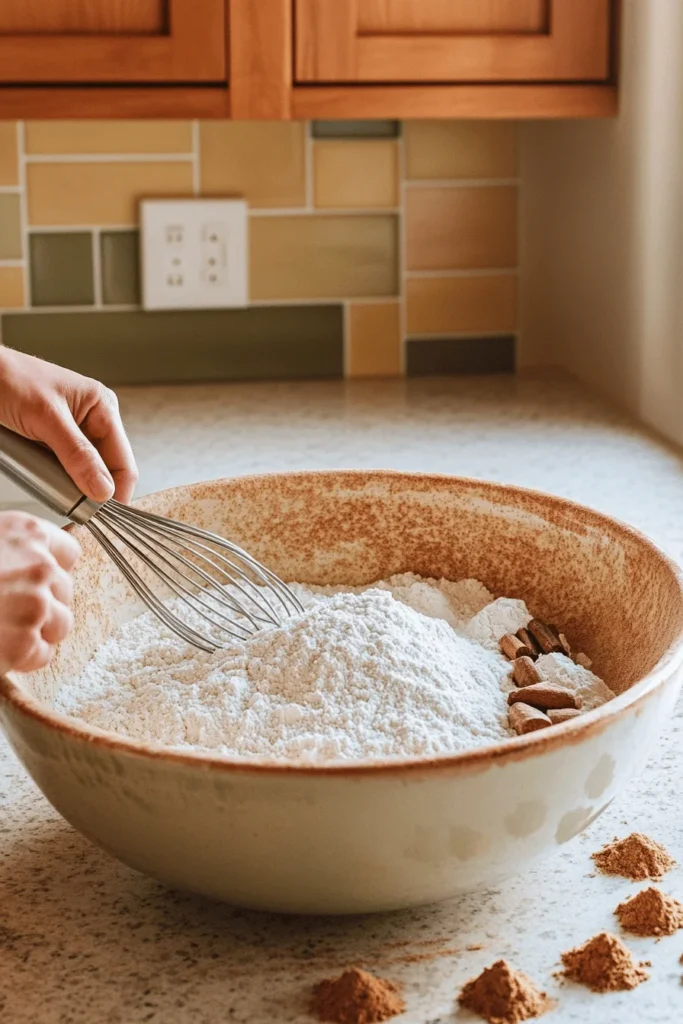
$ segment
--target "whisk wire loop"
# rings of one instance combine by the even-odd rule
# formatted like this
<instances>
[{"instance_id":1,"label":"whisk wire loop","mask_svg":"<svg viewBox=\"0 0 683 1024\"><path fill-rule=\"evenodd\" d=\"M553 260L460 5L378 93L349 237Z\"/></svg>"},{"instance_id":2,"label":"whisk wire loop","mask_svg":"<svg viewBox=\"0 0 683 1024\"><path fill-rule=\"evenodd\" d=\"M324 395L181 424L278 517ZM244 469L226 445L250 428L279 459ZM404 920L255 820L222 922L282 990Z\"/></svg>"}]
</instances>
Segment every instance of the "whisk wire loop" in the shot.
<instances>
[{"instance_id":1,"label":"whisk wire loop","mask_svg":"<svg viewBox=\"0 0 683 1024\"><path fill-rule=\"evenodd\" d=\"M259 628L257 622L269 623L276 626L280 624L280 618L260 588L246 578L242 569L237 564L205 544L186 538L186 534L173 530L167 530L155 524L148 524L140 519L136 527L137 535L142 534L150 538L154 551L154 542L158 536L171 541L181 550L191 554L198 558L207 566L219 573L222 578L219 582L230 585L241 593L244 598L258 608L261 614L252 613L233 594L225 593L226 599L234 602L234 609L239 613L249 618L255 628ZM173 549L168 549L170 554L176 557L186 569L188 563ZM114 514L115 521L130 530L125 517ZM207 573L202 578L212 586L217 582ZM228 571L213 559L218 559L228 567ZM199 571L197 566L193 564L193 568Z\"/></svg>"},{"instance_id":2,"label":"whisk wire loop","mask_svg":"<svg viewBox=\"0 0 683 1024\"><path fill-rule=\"evenodd\" d=\"M280 626L284 618L303 612L303 605L282 580L238 546L211 532L141 510L129 508L110 498L84 524L112 559L145 605L174 632L188 642L208 652L224 647L228 636L243 641L262 628ZM144 577L143 573L159 582L189 610L197 624L185 621L167 606ZM130 560L131 555L142 568L141 572Z\"/></svg>"},{"instance_id":3,"label":"whisk wire loop","mask_svg":"<svg viewBox=\"0 0 683 1024\"><path fill-rule=\"evenodd\" d=\"M152 546L146 542L139 532L132 535L128 532L108 522L109 531L119 540L179 598L195 612L216 627L240 639L247 639L250 632L246 627L239 632L233 622L196 593L197 583L179 569L167 558ZM211 586L216 585L209 575L198 570L199 575ZM213 597L215 591L204 588L198 592ZM228 594L223 594L230 609L235 610ZM176 575L172 575L163 566L168 565ZM183 580L195 586L195 590L190 589ZM254 630L259 628L258 624L251 620ZM213 615L218 615L222 621L218 621ZM215 599L216 604L221 603Z\"/></svg>"},{"instance_id":4,"label":"whisk wire loop","mask_svg":"<svg viewBox=\"0 0 683 1024\"><path fill-rule=\"evenodd\" d=\"M149 512L125 506L112 499L106 505L108 511L143 520L148 524L155 523L161 531L168 533L183 534L194 539L201 538L232 554L250 570L264 585L268 585L273 593L277 596L285 611L289 614L293 612L301 613L304 609L302 604L285 583L281 579L242 548L212 532ZM244 571L236 565L237 570L244 579L249 580Z\"/></svg>"},{"instance_id":5,"label":"whisk wire loop","mask_svg":"<svg viewBox=\"0 0 683 1024\"><path fill-rule=\"evenodd\" d=\"M91 519L85 525L119 569L126 580L147 607L176 634L194 646L211 653L217 649L217 645L169 611L164 603L132 568L116 546L96 522Z\"/></svg>"}]
</instances>

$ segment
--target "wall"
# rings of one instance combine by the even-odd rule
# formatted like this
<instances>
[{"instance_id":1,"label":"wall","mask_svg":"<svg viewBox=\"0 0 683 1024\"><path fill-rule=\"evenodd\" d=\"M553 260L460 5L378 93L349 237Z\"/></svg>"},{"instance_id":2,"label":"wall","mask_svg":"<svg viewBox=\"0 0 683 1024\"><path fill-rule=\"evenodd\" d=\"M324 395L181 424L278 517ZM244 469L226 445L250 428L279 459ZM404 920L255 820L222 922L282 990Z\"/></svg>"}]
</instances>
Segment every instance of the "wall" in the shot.
<instances>
[{"instance_id":1,"label":"wall","mask_svg":"<svg viewBox=\"0 0 683 1024\"><path fill-rule=\"evenodd\" d=\"M515 359L517 264L517 163L515 126L505 122L381 122L248 123L125 122L0 122L0 301L2 337L6 344L50 358L113 383L216 378L350 376L510 371ZM142 196L245 195L250 205L250 306L247 310L145 314L139 308L137 204Z\"/></svg>"},{"instance_id":2,"label":"wall","mask_svg":"<svg viewBox=\"0 0 683 1024\"><path fill-rule=\"evenodd\" d=\"M566 368L600 390L676 442L683 444L683 4L678 0L625 0L623 7L620 116L614 121L525 124L521 132L522 198L522 280L520 361L524 366L550 362Z\"/></svg>"}]
</instances>

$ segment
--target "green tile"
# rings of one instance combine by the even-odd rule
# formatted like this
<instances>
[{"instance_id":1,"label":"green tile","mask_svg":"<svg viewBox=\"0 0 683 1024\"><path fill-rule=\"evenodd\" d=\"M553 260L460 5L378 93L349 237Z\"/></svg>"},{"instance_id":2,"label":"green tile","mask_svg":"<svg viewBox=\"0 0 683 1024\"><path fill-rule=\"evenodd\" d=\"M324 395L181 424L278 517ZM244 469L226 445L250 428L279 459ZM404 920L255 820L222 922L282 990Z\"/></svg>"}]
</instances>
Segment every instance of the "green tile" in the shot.
<instances>
[{"instance_id":1,"label":"green tile","mask_svg":"<svg viewBox=\"0 0 683 1024\"><path fill-rule=\"evenodd\" d=\"M21 219L20 212L20 199L18 194L4 193L0 195L0 259L22 259Z\"/></svg>"},{"instance_id":2,"label":"green tile","mask_svg":"<svg viewBox=\"0 0 683 1024\"><path fill-rule=\"evenodd\" d=\"M33 306L88 305L94 302L92 239L90 232L58 232L54 233L32 233L29 240L30 260L31 300Z\"/></svg>"},{"instance_id":3,"label":"green tile","mask_svg":"<svg viewBox=\"0 0 683 1024\"><path fill-rule=\"evenodd\" d=\"M257 307L235 310L148 313L141 311L23 314L3 317L3 340L7 346L45 358L111 384L146 383L241 379L337 377L343 376L343 347L342 308L336 305Z\"/></svg>"},{"instance_id":4,"label":"green tile","mask_svg":"<svg viewBox=\"0 0 683 1024\"><path fill-rule=\"evenodd\" d=\"M128 304L140 304L140 294L139 233L135 231L103 231L100 238L101 252L101 268L102 300L105 305Z\"/></svg>"},{"instance_id":5,"label":"green tile","mask_svg":"<svg viewBox=\"0 0 683 1024\"><path fill-rule=\"evenodd\" d=\"M515 335L504 335L492 337L411 339L406 343L407 374L414 376L448 374L476 374L513 373L515 369Z\"/></svg>"},{"instance_id":6,"label":"green tile","mask_svg":"<svg viewBox=\"0 0 683 1024\"><path fill-rule=\"evenodd\" d=\"M313 120L312 125L312 133L315 138L393 138L398 136L400 129L400 122L392 120L345 120L341 121L329 120Z\"/></svg>"}]
</instances>

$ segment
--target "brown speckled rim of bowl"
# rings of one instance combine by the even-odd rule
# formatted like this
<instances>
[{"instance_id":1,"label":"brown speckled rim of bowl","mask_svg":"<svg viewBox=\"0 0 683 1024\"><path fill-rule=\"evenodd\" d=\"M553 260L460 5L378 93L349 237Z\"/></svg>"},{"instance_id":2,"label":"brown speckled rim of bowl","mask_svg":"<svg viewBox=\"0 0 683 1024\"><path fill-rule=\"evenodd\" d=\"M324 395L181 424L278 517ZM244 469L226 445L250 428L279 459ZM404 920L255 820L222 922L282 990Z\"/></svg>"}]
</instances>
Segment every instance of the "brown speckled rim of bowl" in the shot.
<instances>
[{"instance_id":1,"label":"brown speckled rim of bowl","mask_svg":"<svg viewBox=\"0 0 683 1024\"><path fill-rule=\"evenodd\" d=\"M204 770L280 775L287 774L334 777L443 771L478 772L493 766L526 759L568 745L576 745L589 737L601 734L615 721L635 711L653 696L654 692L673 674L683 661L683 627L652 670L643 678L605 704L577 718L545 730L507 739L495 745L434 758L381 761L364 760L317 765L237 759L224 755L189 752L133 741L95 727L88 727L43 705L5 675L0 675L0 696L22 714L45 726L99 748ZM143 507L151 500L160 496L184 495L236 479L244 482L265 480L282 481L294 478L328 477L333 473L344 479L409 479L471 486L494 495L514 494L525 501L540 501L559 512L571 510L596 523L608 524L611 534L634 539L670 571L683 603L683 571L665 552L637 529L598 511L561 497L533 489L444 474L425 474L386 470L321 470L247 475L170 488L145 496L132 504Z\"/></svg>"}]
</instances>

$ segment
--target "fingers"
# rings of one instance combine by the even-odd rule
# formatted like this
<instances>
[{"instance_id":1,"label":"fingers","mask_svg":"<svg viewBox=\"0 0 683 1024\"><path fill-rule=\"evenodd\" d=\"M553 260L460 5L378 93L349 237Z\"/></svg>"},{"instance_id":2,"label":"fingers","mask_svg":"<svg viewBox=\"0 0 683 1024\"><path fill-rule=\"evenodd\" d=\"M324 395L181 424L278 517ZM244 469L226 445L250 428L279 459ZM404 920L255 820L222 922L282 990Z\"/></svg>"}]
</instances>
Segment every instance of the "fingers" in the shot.
<instances>
[{"instance_id":1,"label":"fingers","mask_svg":"<svg viewBox=\"0 0 683 1024\"><path fill-rule=\"evenodd\" d=\"M120 501L130 501L137 479L137 471L132 451L123 427L115 394L95 380L20 353L0 350L0 372L3 376L3 393L0 397L0 420L18 432L46 444L51 448L81 491L95 502L104 502L114 494Z\"/></svg>"},{"instance_id":2,"label":"fingers","mask_svg":"<svg viewBox=\"0 0 683 1024\"><path fill-rule=\"evenodd\" d=\"M11 670L24 673L36 671L48 664L54 652L54 647L39 634L33 634L27 644L23 636L11 661Z\"/></svg>"},{"instance_id":3,"label":"fingers","mask_svg":"<svg viewBox=\"0 0 683 1024\"><path fill-rule=\"evenodd\" d=\"M88 439L76 423L66 403L61 403L55 411L50 429L47 433L46 440L64 468L81 491L89 498L97 502L104 502L114 494L114 481L97 449Z\"/></svg>"},{"instance_id":4,"label":"fingers","mask_svg":"<svg viewBox=\"0 0 683 1024\"><path fill-rule=\"evenodd\" d=\"M54 652L54 647L65 639L73 627L72 603L73 587L70 572L80 552L80 546L70 534L45 521L24 513L0 512L0 670L32 671L45 665Z\"/></svg>"},{"instance_id":5,"label":"fingers","mask_svg":"<svg viewBox=\"0 0 683 1024\"><path fill-rule=\"evenodd\" d=\"M71 606L72 593L70 579L62 570L56 569L55 577L50 581L35 587L29 581L15 587L12 597L11 620L13 625L25 631L27 636L32 633L40 635L51 644L59 643L67 636L73 625Z\"/></svg>"},{"instance_id":6,"label":"fingers","mask_svg":"<svg viewBox=\"0 0 683 1024\"><path fill-rule=\"evenodd\" d=\"M23 513L8 513L12 518L10 529L12 533L11 541L25 545L33 554L34 582L42 582L39 578L42 569L43 578L47 579L49 574L57 571L48 556L52 555L60 568L68 572L72 570L81 553L80 545L73 534L43 519Z\"/></svg>"},{"instance_id":7,"label":"fingers","mask_svg":"<svg viewBox=\"0 0 683 1024\"><path fill-rule=\"evenodd\" d=\"M72 629L73 623L73 615L70 609L52 597L50 601L48 616L41 629L40 634L43 641L49 645L56 645L66 638Z\"/></svg>"},{"instance_id":8,"label":"fingers","mask_svg":"<svg viewBox=\"0 0 683 1024\"><path fill-rule=\"evenodd\" d=\"M48 548L62 570L71 571L80 556L81 550L80 545L72 534L51 524L46 524L51 527L46 539Z\"/></svg>"},{"instance_id":9,"label":"fingers","mask_svg":"<svg viewBox=\"0 0 683 1024\"><path fill-rule=\"evenodd\" d=\"M115 487L114 497L127 504L132 497L138 478L138 473L131 446L124 429L119 412L117 399L114 393L102 387L100 397L89 412L82 424L82 430L96 448L111 474Z\"/></svg>"},{"instance_id":10,"label":"fingers","mask_svg":"<svg viewBox=\"0 0 683 1024\"><path fill-rule=\"evenodd\" d=\"M71 609L73 602L73 584L72 577L63 569L56 569L50 587L51 592L56 601Z\"/></svg>"},{"instance_id":11,"label":"fingers","mask_svg":"<svg viewBox=\"0 0 683 1024\"><path fill-rule=\"evenodd\" d=\"M31 593L15 600L15 624L5 632L3 639L2 661L12 670L20 672L31 672L43 667L47 664L53 655L55 646L63 641L68 635L73 627L73 615L70 608L54 597L50 591L45 588L42 594Z\"/></svg>"}]
</instances>

